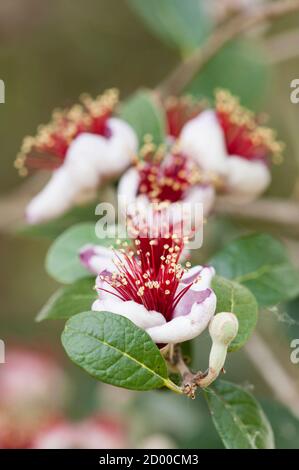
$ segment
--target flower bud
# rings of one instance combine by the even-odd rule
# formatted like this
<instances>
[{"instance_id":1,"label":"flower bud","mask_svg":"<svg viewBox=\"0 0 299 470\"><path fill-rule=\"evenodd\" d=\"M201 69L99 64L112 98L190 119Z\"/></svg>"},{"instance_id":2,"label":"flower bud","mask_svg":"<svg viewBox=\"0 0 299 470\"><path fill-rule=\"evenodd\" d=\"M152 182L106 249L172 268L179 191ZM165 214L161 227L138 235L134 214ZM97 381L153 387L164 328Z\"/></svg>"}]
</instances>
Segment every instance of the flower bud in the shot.
<instances>
[{"instance_id":1,"label":"flower bud","mask_svg":"<svg viewBox=\"0 0 299 470\"><path fill-rule=\"evenodd\" d=\"M233 313L229 312L221 312L213 317L210 323L209 328L209 332L213 343L218 343L229 346L232 340L236 337L238 330L238 326L239 326L237 317Z\"/></svg>"},{"instance_id":2,"label":"flower bud","mask_svg":"<svg viewBox=\"0 0 299 470\"><path fill-rule=\"evenodd\" d=\"M209 331L212 341L212 346L209 358L209 367L207 375L199 380L198 385L203 388L208 386L217 378L223 367L225 362L228 347L237 334L239 325L237 317L232 312L221 312L213 317L210 323Z\"/></svg>"}]
</instances>

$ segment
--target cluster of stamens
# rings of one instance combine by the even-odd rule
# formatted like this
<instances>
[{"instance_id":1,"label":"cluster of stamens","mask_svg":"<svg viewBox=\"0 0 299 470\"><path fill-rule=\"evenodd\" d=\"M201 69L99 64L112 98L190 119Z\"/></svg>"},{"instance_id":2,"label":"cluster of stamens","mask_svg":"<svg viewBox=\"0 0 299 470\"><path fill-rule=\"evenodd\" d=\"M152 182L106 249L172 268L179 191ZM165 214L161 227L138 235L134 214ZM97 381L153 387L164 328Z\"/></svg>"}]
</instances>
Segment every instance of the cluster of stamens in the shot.
<instances>
[{"instance_id":1,"label":"cluster of stamens","mask_svg":"<svg viewBox=\"0 0 299 470\"><path fill-rule=\"evenodd\" d=\"M197 184L204 183L204 176L194 161L187 157L174 147L168 152L163 144L157 147L149 140L145 143L140 152L140 157L136 164L139 174L140 184L139 182L138 194L143 194L147 196L150 202L159 203L163 202L172 203L182 200L187 190Z\"/></svg>"},{"instance_id":2,"label":"cluster of stamens","mask_svg":"<svg viewBox=\"0 0 299 470\"><path fill-rule=\"evenodd\" d=\"M259 119L255 114L240 105L239 99L233 96L227 90L216 90L216 101L215 106L218 119L225 135L227 150L230 155L238 155L249 160L260 160L266 163L269 157L272 157L274 163L280 163L282 159L282 152L284 148L284 143L277 141L275 132L271 129L260 124Z\"/></svg>"},{"instance_id":3,"label":"cluster of stamens","mask_svg":"<svg viewBox=\"0 0 299 470\"><path fill-rule=\"evenodd\" d=\"M198 279L195 280L178 291L178 288L181 278L191 265L188 261L183 267L179 262L186 241L179 237L175 233L170 234L166 234L161 238L144 238L142 237L135 239L133 249L122 245L119 250L115 250L114 261L116 269L112 274L104 272L100 275L100 279L110 286L112 290L107 289L103 287L98 287L99 291L109 292L124 301L129 301L131 300L143 305L149 311L156 311L162 313L167 321L171 320L174 310L181 299L190 288Z\"/></svg>"},{"instance_id":4,"label":"cluster of stamens","mask_svg":"<svg viewBox=\"0 0 299 470\"><path fill-rule=\"evenodd\" d=\"M52 119L49 124L39 126L36 137L27 136L24 140L21 149L15 161L15 166L23 177L28 173L28 169L46 169L53 170L59 167L63 162L70 144L81 132L89 132L109 138L111 134L107 121L111 116L118 102L118 90L111 89L93 99L88 94L83 94L80 98L80 103L72 106L71 108L63 110L55 110L52 115Z\"/></svg>"}]
</instances>

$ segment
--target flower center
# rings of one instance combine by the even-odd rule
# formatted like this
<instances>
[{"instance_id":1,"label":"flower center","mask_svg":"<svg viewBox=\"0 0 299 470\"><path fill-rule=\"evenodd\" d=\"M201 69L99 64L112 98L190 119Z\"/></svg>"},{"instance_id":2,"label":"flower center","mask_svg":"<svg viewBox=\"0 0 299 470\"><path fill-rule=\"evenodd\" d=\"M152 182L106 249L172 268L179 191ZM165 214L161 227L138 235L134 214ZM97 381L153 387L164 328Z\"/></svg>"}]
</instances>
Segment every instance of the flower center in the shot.
<instances>
[{"instance_id":1,"label":"flower center","mask_svg":"<svg viewBox=\"0 0 299 470\"><path fill-rule=\"evenodd\" d=\"M116 271L112 274L102 273L99 278L113 288L113 292L100 287L99 289L113 294L124 301L134 301L143 305L149 311L153 310L162 313L167 321L171 321L176 306L190 288L198 279L194 279L193 282L184 285L183 289L178 289L180 281L187 270L179 262L184 246L184 241L173 234L169 234L162 238L148 238L138 237L134 242L135 248L130 250L126 249L121 249L115 252L115 259ZM190 267L190 263L186 263L186 267Z\"/></svg>"},{"instance_id":2,"label":"flower center","mask_svg":"<svg viewBox=\"0 0 299 470\"><path fill-rule=\"evenodd\" d=\"M103 136L109 138L111 134L107 121L111 116L118 101L118 93L114 88L99 96L94 100L88 95L82 95L80 101L82 102L73 106L70 109L53 111L52 120L49 124L39 127L36 137L25 137L20 151L15 162L15 166L23 177L28 173L28 169L42 169L53 170L58 168L63 162L70 144L80 133L87 132Z\"/></svg>"},{"instance_id":3,"label":"flower center","mask_svg":"<svg viewBox=\"0 0 299 470\"><path fill-rule=\"evenodd\" d=\"M149 147L145 146L145 150L142 155L144 159L138 161L137 165L140 181L138 190L138 194L143 194L147 196L150 202L160 203L161 202L174 203L183 200L187 191L193 186L201 182L201 175L199 169L194 162L183 154L174 150L170 153L166 154L164 148L159 148L156 151L154 147Z\"/></svg>"},{"instance_id":4,"label":"flower center","mask_svg":"<svg viewBox=\"0 0 299 470\"><path fill-rule=\"evenodd\" d=\"M216 111L219 122L224 132L227 151L229 155L237 155L249 160L258 160L266 163L271 155L276 163L281 162L281 155L283 148L283 144L277 141L275 133L272 129L260 125L256 116L251 112L240 105L239 100L231 95L228 91L222 90L216 91Z\"/></svg>"}]
</instances>

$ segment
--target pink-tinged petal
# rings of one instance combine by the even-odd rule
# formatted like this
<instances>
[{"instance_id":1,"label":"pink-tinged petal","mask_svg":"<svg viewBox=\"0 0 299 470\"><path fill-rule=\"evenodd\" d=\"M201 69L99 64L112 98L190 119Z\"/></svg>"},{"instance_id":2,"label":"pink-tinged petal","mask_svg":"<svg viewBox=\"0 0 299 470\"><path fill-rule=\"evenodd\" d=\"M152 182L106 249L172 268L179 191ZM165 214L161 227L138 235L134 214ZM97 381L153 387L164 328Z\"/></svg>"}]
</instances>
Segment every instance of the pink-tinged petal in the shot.
<instances>
[{"instance_id":1,"label":"pink-tinged petal","mask_svg":"<svg viewBox=\"0 0 299 470\"><path fill-rule=\"evenodd\" d=\"M182 152L191 157L204 169L222 174L226 173L227 154L224 135L220 125L219 124L216 114L213 110L205 110L196 117L188 122L183 128L180 137L180 147Z\"/></svg>"},{"instance_id":2,"label":"pink-tinged petal","mask_svg":"<svg viewBox=\"0 0 299 470\"><path fill-rule=\"evenodd\" d=\"M94 274L99 274L105 270L111 271L115 271L115 264L113 261L114 257L114 253L111 249L98 245L87 244L81 248L79 254L80 260L83 266L89 271Z\"/></svg>"},{"instance_id":3,"label":"pink-tinged petal","mask_svg":"<svg viewBox=\"0 0 299 470\"><path fill-rule=\"evenodd\" d=\"M186 195L183 202L193 205L195 204L202 203L203 205L203 214L205 217L209 215L214 205L215 199L215 192L214 188L210 185L197 185L189 190Z\"/></svg>"},{"instance_id":4,"label":"pink-tinged petal","mask_svg":"<svg viewBox=\"0 0 299 470\"><path fill-rule=\"evenodd\" d=\"M97 311L106 311L123 316L127 318L132 321L135 325L143 329L154 327L159 325L163 325L166 321L164 317L161 313L154 311L148 311L144 306L133 301L117 301L117 299L113 300L112 295L110 297L100 300L95 301L92 307L92 310Z\"/></svg>"},{"instance_id":5,"label":"pink-tinged petal","mask_svg":"<svg viewBox=\"0 0 299 470\"><path fill-rule=\"evenodd\" d=\"M208 288L203 290L196 290L192 288L190 288L179 302L176 307L174 313L174 317L184 316L189 314L191 311L194 304L197 303L199 304L205 301L210 295L212 291L212 290Z\"/></svg>"},{"instance_id":6,"label":"pink-tinged petal","mask_svg":"<svg viewBox=\"0 0 299 470\"><path fill-rule=\"evenodd\" d=\"M206 289L210 287L212 280L215 275L215 269L210 266L203 266L197 265L188 270L183 276L180 282L184 287L194 281L199 277L199 281L191 287L193 289L198 291Z\"/></svg>"},{"instance_id":7,"label":"pink-tinged petal","mask_svg":"<svg viewBox=\"0 0 299 470\"><path fill-rule=\"evenodd\" d=\"M250 161L238 156L230 156L227 163L228 170L226 184L228 193L226 199L229 197L232 202L241 203L249 202L259 196L268 186L270 184L271 178L270 172L267 166L262 162L254 161Z\"/></svg>"},{"instance_id":8,"label":"pink-tinged petal","mask_svg":"<svg viewBox=\"0 0 299 470\"><path fill-rule=\"evenodd\" d=\"M149 328L146 331L151 337L153 341L159 344L169 343L173 344L183 342L194 338L201 334L205 330L214 314L216 309L216 296L212 290L208 290L206 294L202 292L197 293L201 298L199 303L194 303L189 314L176 317L169 322L163 325ZM206 295L205 299L203 301L203 295Z\"/></svg>"}]
</instances>

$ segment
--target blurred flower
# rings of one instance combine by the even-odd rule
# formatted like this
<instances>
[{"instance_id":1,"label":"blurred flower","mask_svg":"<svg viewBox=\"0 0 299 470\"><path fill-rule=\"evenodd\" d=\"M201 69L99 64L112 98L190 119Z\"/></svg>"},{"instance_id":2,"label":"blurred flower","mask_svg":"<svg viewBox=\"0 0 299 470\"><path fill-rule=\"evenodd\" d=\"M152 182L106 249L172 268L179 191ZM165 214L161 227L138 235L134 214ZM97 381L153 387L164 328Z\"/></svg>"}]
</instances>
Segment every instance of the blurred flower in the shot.
<instances>
[{"instance_id":1,"label":"blurred flower","mask_svg":"<svg viewBox=\"0 0 299 470\"><path fill-rule=\"evenodd\" d=\"M63 372L50 357L27 350L19 348L6 351L6 363L1 365L0 382L0 447L15 447L13 448L25 447L29 444L33 434L40 425L55 418L60 412L66 398L67 386L66 378Z\"/></svg>"},{"instance_id":2,"label":"blurred flower","mask_svg":"<svg viewBox=\"0 0 299 470\"><path fill-rule=\"evenodd\" d=\"M215 312L216 302L216 297L210 286L214 273L213 267L194 266L192 269L188 261L185 269L179 262L187 240L178 237L170 228L169 232L157 238L149 238L142 230L135 237L135 248L127 247L110 251L110 265L107 264L107 248L101 262L101 256L99 251L97 257L97 263L99 275L96 281L96 288L100 298L94 302L92 309L96 311L106 311L124 316L141 328L145 329L154 341L161 344L182 342L198 336L207 326Z\"/></svg>"},{"instance_id":3,"label":"blurred flower","mask_svg":"<svg viewBox=\"0 0 299 470\"><path fill-rule=\"evenodd\" d=\"M281 143L276 141L273 130L263 126L259 125L257 117L251 112L241 106L238 99L232 96L229 92L219 89L216 93L216 100L215 109L207 109L191 120L184 126L180 136L180 150L193 158L204 171L212 173L218 181L217 185L218 191L232 201L241 203L249 201L257 197L267 188L271 179L269 167L271 155L276 163L280 160L283 147Z\"/></svg>"},{"instance_id":4,"label":"blurred flower","mask_svg":"<svg viewBox=\"0 0 299 470\"><path fill-rule=\"evenodd\" d=\"M100 183L105 179L119 174L129 166L131 160L137 149L137 139L134 131L127 123L120 119L111 117L119 98L116 90L108 90L102 95L93 100L88 96L83 96L80 104L75 105L67 111L54 111L52 123L40 127L36 137L28 137L24 139L21 151L16 160L15 165L19 170L21 174L26 174L29 169L47 169L53 171L50 180L43 190L31 201L27 208L27 218L29 223L36 223L59 216L87 195L95 191Z\"/></svg>"},{"instance_id":5,"label":"blurred flower","mask_svg":"<svg viewBox=\"0 0 299 470\"><path fill-rule=\"evenodd\" d=\"M119 203L123 214L132 203L146 207L153 203L169 203L169 209L176 213L179 203L187 203L191 204L202 203L204 216L208 215L213 205L215 196L214 187L195 161L189 158L188 152L182 152L177 148L176 143L185 124L205 109L206 101L196 101L187 95L179 98L170 97L164 102L167 132L165 145L156 146L146 137L145 145L140 149L139 157L135 162L135 166L131 168L121 177L118 188Z\"/></svg>"},{"instance_id":6,"label":"blurred flower","mask_svg":"<svg viewBox=\"0 0 299 470\"><path fill-rule=\"evenodd\" d=\"M175 443L171 438L166 435L162 434L154 434L150 435L145 438L139 443L138 448L143 449L174 449L177 447Z\"/></svg>"},{"instance_id":7,"label":"blurred flower","mask_svg":"<svg viewBox=\"0 0 299 470\"><path fill-rule=\"evenodd\" d=\"M53 425L37 434L34 439L31 448L38 449L118 449L126 447L126 438L122 424L118 420L99 415L80 422L76 422L62 421Z\"/></svg>"},{"instance_id":8,"label":"blurred flower","mask_svg":"<svg viewBox=\"0 0 299 470\"><path fill-rule=\"evenodd\" d=\"M130 208L135 205L147 208L153 203L162 203L169 206L169 210L173 213L178 212L180 203L194 205L199 203L203 204L203 211L204 215L208 215L214 203L214 189L209 180L205 178L199 167L194 160L188 157L188 153L180 152L174 147L167 150L164 145L157 148L151 141L148 141L141 150L139 158L135 165L124 173L119 182L118 191L119 202L122 213L130 212ZM176 133L179 126L175 127L174 119L171 125L171 131Z\"/></svg>"}]
</instances>

